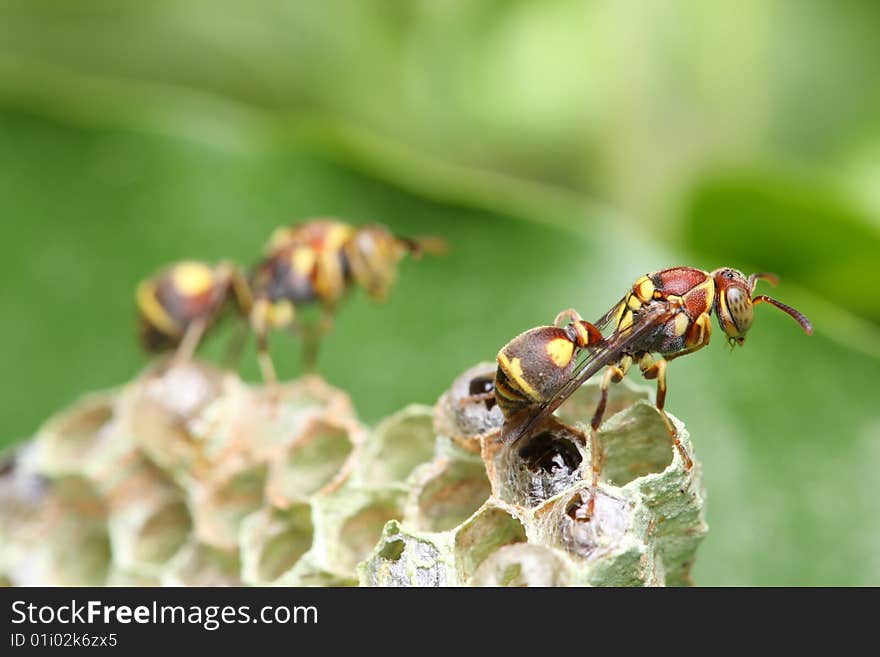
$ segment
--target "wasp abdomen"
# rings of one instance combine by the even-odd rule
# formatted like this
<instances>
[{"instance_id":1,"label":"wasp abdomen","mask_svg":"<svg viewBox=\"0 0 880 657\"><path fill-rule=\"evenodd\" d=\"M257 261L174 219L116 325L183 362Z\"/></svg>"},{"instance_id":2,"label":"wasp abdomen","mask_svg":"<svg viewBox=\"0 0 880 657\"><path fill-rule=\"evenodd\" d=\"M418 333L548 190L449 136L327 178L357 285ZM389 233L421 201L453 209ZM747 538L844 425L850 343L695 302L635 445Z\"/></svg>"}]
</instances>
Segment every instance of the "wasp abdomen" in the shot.
<instances>
[{"instance_id":1,"label":"wasp abdomen","mask_svg":"<svg viewBox=\"0 0 880 657\"><path fill-rule=\"evenodd\" d=\"M569 332L559 327L544 326L532 329L519 335L502 348L498 355L498 370L496 376L496 399L507 418L526 407L545 401L570 376L575 360L575 345Z\"/></svg>"},{"instance_id":2,"label":"wasp abdomen","mask_svg":"<svg viewBox=\"0 0 880 657\"><path fill-rule=\"evenodd\" d=\"M148 351L160 351L178 344L188 326L194 319L209 313L213 307L216 282L214 272L209 266L198 262L181 262L170 267L152 279L142 282L137 291L137 302L142 343Z\"/></svg>"}]
</instances>

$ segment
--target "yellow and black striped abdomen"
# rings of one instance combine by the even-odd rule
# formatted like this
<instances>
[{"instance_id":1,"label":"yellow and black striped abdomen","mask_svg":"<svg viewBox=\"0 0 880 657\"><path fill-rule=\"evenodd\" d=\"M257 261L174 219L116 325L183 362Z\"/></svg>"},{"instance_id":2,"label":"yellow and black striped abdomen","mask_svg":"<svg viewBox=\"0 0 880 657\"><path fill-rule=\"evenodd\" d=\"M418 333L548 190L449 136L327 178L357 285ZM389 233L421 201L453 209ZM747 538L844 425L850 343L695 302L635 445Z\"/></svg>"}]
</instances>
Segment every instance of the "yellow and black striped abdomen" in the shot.
<instances>
[{"instance_id":1,"label":"yellow and black striped abdomen","mask_svg":"<svg viewBox=\"0 0 880 657\"><path fill-rule=\"evenodd\" d=\"M575 344L566 329L549 326L541 326L522 333L502 348L497 357L498 363L495 386L497 403L507 419L527 407L542 403L553 395L570 375L575 362Z\"/></svg>"},{"instance_id":2,"label":"yellow and black striped abdomen","mask_svg":"<svg viewBox=\"0 0 880 657\"><path fill-rule=\"evenodd\" d=\"M187 327L196 318L208 318L215 310L215 296L217 283L213 269L203 263L193 262L180 262L167 268L151 279L144 281L138 286L136 297L140 337L145 349L154 352L174 347L179 344Z\"/></svg>"}]
</instances>

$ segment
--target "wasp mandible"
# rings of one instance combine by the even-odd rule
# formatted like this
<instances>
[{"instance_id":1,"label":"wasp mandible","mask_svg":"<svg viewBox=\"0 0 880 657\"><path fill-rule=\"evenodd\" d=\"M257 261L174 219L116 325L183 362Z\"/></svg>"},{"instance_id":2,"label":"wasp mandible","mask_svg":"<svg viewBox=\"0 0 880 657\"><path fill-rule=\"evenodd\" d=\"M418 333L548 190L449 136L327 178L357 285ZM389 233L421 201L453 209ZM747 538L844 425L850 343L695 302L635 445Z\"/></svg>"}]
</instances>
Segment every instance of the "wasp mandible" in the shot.
<instances>
[{"instance_id":1,"label":"wasp mandible","mask_svg":"<svg viewBox=\"0 0 880 657\"><path fill-rule=\"evenodd\" d=\"M666 372L668 362L699 350L709 343L711 332L710 316L714 313L731 346L742 346L753 321L755 305L767 302L794 318L809 336L813 327L802 313L768 296L753 296L757 282L764 279L775 285L779 279L772 273L757 273L748 277L733 268L721 268L711 272L689 267L674 267L649 274L638 279L627 294L595 323L586 322L571 308L559 314L553 327L537 327L517 336L499 351L494 395L505 416L502 438L514 443L528 436L590 377L607 367L600 386L601 396L591 422L592 493L587 516L592 514L600 466L595 435L603 419L610 385L621 381L635 362L645 379L657 379L656 407L687 468L692 468L692 460L678 439L676 429L664 410L667 390ZM613 331L606 337L602 337L601 330L613 324ZM569 319L565 330L556 325Z\"/></svg>"}]
</instances>

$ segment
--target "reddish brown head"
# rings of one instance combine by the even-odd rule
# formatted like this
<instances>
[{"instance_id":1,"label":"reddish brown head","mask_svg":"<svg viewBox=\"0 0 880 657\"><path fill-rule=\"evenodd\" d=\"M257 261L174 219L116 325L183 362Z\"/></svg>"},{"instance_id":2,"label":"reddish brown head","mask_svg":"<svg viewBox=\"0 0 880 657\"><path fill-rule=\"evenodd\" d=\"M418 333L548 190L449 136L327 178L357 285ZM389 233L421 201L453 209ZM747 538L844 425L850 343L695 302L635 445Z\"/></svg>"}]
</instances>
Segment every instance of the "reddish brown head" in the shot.
<instances>
[{"instance_id":1,"label":"reddish brown head","mask_svg":"<svg viewBox=\"0 0 880 657\"><path fill-rule=\"evenodd\" d=\"M752 325L754 313L753 306L762 303L768 303L778 308L789 315L798 322L808 335L812 335L812 325L802 313L768 296L762 295L752 296L758 280L766 280L775 285L778 281L778 276L770 273L756 273L746 278L742 272L729 268L721 268L711 273L716 287L714 307L720 326L726 334L731 345L742 345L746 334Z\"/></svg>"},{"instance_id":2,"label":"reddish brown head","mask_svg":"<svg viewBox=\"0 0 880 657\"><path fill-rule=\"evenodd\" d=\"M417 258L425 252L432 254L440 254L445 248L445 241L433 237L405 238L394 235L384 226L377 224L370 224L359 228L347 243L345 248L354 278L360 283L371 297L380 301L385 299L396 278L398 262L408 253Z\"/></svg>"}]
</instances>

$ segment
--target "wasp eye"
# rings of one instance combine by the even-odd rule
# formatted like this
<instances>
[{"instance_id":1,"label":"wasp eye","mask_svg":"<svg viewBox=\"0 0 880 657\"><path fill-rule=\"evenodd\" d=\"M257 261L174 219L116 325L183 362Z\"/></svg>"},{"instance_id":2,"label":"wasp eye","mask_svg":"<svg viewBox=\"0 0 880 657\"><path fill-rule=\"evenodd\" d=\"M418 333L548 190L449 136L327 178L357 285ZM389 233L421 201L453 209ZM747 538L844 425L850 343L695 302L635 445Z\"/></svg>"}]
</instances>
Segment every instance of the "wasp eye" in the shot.
<instances>
[{"instance_id":1,"label":"wasp eye","mask_svg":"<svg viewBox=\"0 0 880 657\"><path fill-rule=\"evenodd\" d=\"M740 288L736 287L732 287L726 291L726 299L728 311L732 322L732 331L725 327L726 332L733 337L739 337L745 334L749 329L752 323L754 314L752 303L749 294Z\"/></svg>"}]
</instances>

